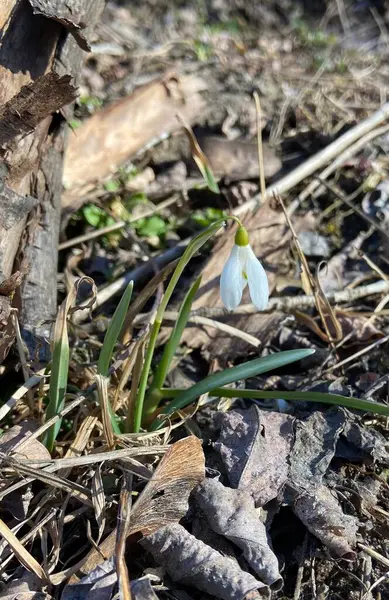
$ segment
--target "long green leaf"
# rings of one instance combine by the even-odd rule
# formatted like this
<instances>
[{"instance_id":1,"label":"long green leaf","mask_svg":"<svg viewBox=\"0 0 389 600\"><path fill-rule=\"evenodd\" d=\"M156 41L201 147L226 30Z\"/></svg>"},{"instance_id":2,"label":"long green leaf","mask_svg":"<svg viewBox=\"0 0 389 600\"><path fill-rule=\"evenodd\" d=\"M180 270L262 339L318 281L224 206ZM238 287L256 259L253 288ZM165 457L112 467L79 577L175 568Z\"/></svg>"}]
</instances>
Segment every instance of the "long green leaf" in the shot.
<instances>
[{"instance_id":1,"label":"long green leaf","mask_svg":"<svg viewBox=\"0 0 389 600\"><path fill-rule=\"evenodd\" d=\"M260 399L281 399L289 401L293 401L310 402L342 406L346 408L359 410L387 416L389 416L389 405L363 399L347 397L340 395L328 393L309 391L266 391L247 389L216 388L211 391L211 395L217 397L237 398ZM180 389L161 389L161 398L176 398L184 391Z\"/></svg>"},{"instance_id":2,"label":"long green leaf","mask_svg":"<svg viewBox=\"0 0 389 600\"><path fill-rule=\"evenodd\" d=\"M347 397L340 395L328 393L309 391L282 391L274 392L244 389L242 390L218 389L213 391L217 396L250 398L267 399L281 399L295 401L313 402L327 404L333 404L363 411L389 416L389 405L363 399Z\"/></svg>"},{"instance_id":3,"label":"long green leaf","mask_svg":"<svg viewBox=\"0 0 389 600\"><path fill-rule=\"evenodd\" d=\"M179 394L174 400L165 407L161 414L167 416L188 405L202 395L222 386L232 383L238 380L245 379L270 371L288 364L302 359L314 353L315 349L300 349L281 352L265 357L258 358L239 365L211 375ZM151 426L151 430L157 430L162 424L160 419L156 419Z\"/></svg>"},{"instance_id":4,"label":"long green leaf","mask_svg":"<svg viewBox=\"0 0 389 600\"><path fill-rule=\"evenodd\" d=\"M131 299L133 290L133 281L130 281L116 309L106 332L102 348L100 352L97 368L97 373L104 377L108 376L111 362L115 345L118 339L123 326ZM115 415L108 401L108 408L113 430L116 434L120 434L121 431Z\"/></svg>"},{"instance_id":5,"label":"long green leaf","mask_svg":"<svg viewBox=\"0 0 389 600\"><path fill-rule=\"evenodd\" d=\"M194 283L185 297L180 309L176 322L169 340L165 346L163 354L154 375L154 377L149 389L149 393L154 390L158 390L162 388L172 360L175 354L183 333L188 321L193 301L201 282L201 275Z\"/></svg>"},{"instance_id":6,"label":"long green leaf","mask_svg":"<svg viewBox=\"0 0 389 600\"><path fill-rule=\"evenodd\" d=\"M52 351L51 372L49 392L49 402L46 411L46 419L48 420L57 415L63 408L68 379L68 374L70 354L68 333L67 326L67 316L71 301L70 295L63 301L58 312L54 329ZM45 445L51 453L54 447L54 443L61 426L61 420L60 420L48 430L45 437Z\"/></svg>"},{"instance_id":7,"label":"long green leaf","mask_svg":"<svg viewBox=\"0 0 389 600\"><path fill-rule=\"evenodd\" d=\"M106 332L102 348L100 352L97 368L97 373L106 377L108 376L112 357L115 345L116 344L124 322L132 296L133 286L133 281L130 281L116 309Z\"/></svg>"},{"instance_id":8,"label":"long green leaf","mask_svg":"<svg viewBox=\"0 0 389 600\"><path fill-rule=\"evenodd\" d=\"M134 431L139 432L143 420L154 413L159 403L159 399L151 394L145 399L147 384L154 351L158 335L166 308L177 283L184 269L190 260L196 253L222 226L227 218L232 218L234 217L228 217L218 220L196 236L190 243L181 257L169 283L159 306L150 336L148 346L146 351L144 364L140 379L134 417Z\"/></svg>"}]
</instances>

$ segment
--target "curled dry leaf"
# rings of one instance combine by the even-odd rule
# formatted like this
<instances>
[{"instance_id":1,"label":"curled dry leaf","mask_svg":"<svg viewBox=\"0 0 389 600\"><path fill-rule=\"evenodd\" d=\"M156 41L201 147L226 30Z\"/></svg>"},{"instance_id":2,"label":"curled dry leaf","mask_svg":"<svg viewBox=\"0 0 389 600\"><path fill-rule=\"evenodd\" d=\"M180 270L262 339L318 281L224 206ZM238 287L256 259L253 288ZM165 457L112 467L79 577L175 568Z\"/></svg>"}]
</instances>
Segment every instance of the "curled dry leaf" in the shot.
<instances>
[{"instance_id":1,"label":"curled dry leaf","mask_svg":"<svg viewBox=\"0 0 389 600\"><path fill-rule=\"evenodd\" d=\"M205 514L212 529L217 533L226 537L243 551L243 555L247 562L260 579L274 589L279 589L282 585L282 578L279 571L278 560L270 546L265 526L260 519L251 496L246 492L225 487L222 483L214 479L205 479L197 488L195 494L196 501Z\"/></svg>"},{"instance_id":2,"label":"curled dry leaf","mask_svg":"<svg viewBox=\"0 0 389 600\"><path fill-rule=\"evenodd\" d=\"M295 433L295 440L290 458L290 479L294 485L304 487L308 484L315 484L322 483L323 478L335 453L337 441L341 432L342 432L346 421L346 417L344 411L338 408L332 408L323 413L316 411L311 414L306 420L300 420L296 421Z\"/></svg>"},{"instance_id":3,"label":"curled dry leaf","mask_svg":"<svg viewBox=\"0 0 389 600\"><path fill-rule=\"evenodd\" d=\"M269 597L269 588L254 578L251 574L242 570L233 559L226 557L197 539L179 524L172 524L161 528L143 539L141 543L144 548L152 554L157 563L163 566L174 581L186 585L192 586L214 596L227 600L242 600L251 592L260 590L264 597Z\"/></svg>"},{"instance_id":4,"label":"curled dry leaf","mask_svg":"<svg viewBox=\"0 0 389 600\"><path fill-rule=\"evenodd\" d=\"M0 452L7 454L11 454L15 457L19 457L24 459L39 460L51 459L51 456L47 449L39 440L35 439L28 440L28 435L37 430L39 425L37 422L31 419L26 419L19 424L12 427L3 434L0 438ZM27 439L18 451L18 447L23 440Z\"/></svg>"},{"instance_id":5,"label":"curled dry leaf","mask_svg":"<svg viewBox=\"0 0 389 600\"><path fill-rule=\"evenodd\" d=\"M61 596L61 600L111 600L114 586L117 584L117 575L115 567L115 560L112 558L103 562L99 565L90 573L81 579L78 583L65 586Z\"/></svg>"},{"instance_id":6,"label":"curled dry leaf","mask_svg":"<svg viewBox=\"0 0 389 600\"><path fill-rule=\"evenodd\" d=\"M152 587L150 579L147 577L142 577L142 578L135 580L131 582L131 594L133 600L158 600L158 597L154 591Z\"/></svg>"},{"instance_id":7,"label":"curled dry leaf","mask_svg":"<svg viewBox=\"0 0 389 600\"><path fill-rule=\"evenodd\" d=\"M334 555L351 560L356 556L352 549L356 543L357 521L354 517L344 514L342 508L334 494L322 483L331 461L335 454L337 442L345 427L347 414L341 408L332 408L322 413L315 411L304 421L296 422L296 434L295 443L290 458L290 481L286 490L286 497L291 501L292 509L311 533L323 542Z\"/></svg>"},{"instance_id":8,"label":"curled dry leaf","mask_svg":"<svg viewBox=\"0 0 389 600\"><path fill-rule=\"evenodd\" d=\"M97 567L88 575L84 577L76 584L69 585L65 586L61 596L61 600L111 600L112 596L113 588L116 584L117 578L114 559L109 559ZM144 577L131 581L131 596L132 600L158 600L158 597L154 591L149 577ZM17 598L12 598L9 600L17 600Z\"/></svg>"},{"instance_id":9,"label":"curled dry leaf","mask_svg":"<svg viewBox=\"0 0 389 600\"><path fill-rule=\"evenodd\" d=\"M311 533L317 537L333 554L347 560L355 560L356 554L353 549L356 545L356 536L358 523L356 518L350 515L344 514L340 505L337 499L329 489L324 485L310 486L304 491L296 491L293 508L294 512L300 519Z\"/></svg>"},{"instance_id":10,"label":"curled dry leaf","mask_svg":"<svg viewBox=\"0 0 389 600\"><path fill-rule=\"evenodd\" d=\"M13 580L1 590L1 600L52 600L52 596L42 591L42 581L35 575L27 571L19 572L19 578Z\"/></svg>"},{"instance_id":11,"label":"curled dry leaf","mask_svg":"<svg viewBox=\"0 0 389 600\"><path fill-rule=\"evenodd\" d=\"M257 406L253 405L247 410L238 410L217 415L222 427L219 438L215 445L223 460L232 486L249 492L253 497L257 506L261 506L275 498L286 481L288 476L288 459L293 443L293 420L291 416L274 412L261 411Z\"/></svg>"},{"instance_id":12,"label":"curled dry leaf","mask_svg":"<svg viewBox=\"0 0 389 600\"><path fill-rule=\"evenodd\" d=\"M360 460L369 457L371 460L380 462L387 465L389 464L389 452L387 439L378 431L372 428L363 427L358 423L356 419L350 419L346 424L343 431L341 441L346 440L347 444L346 455L345 457L350 460ZM343 455L338 446L337 455Z\"/></svg>"},{"instance_id":13,"label":"curled dry leaf","mask_svg":"<svg viewBox=\"0 0 389 600\"><path fill-rule=\"evenodd\" d=\"M29 434L37 430L39 424L35 421L30 419L23 421L19 424L12 427L3 434L0 438L0 453L9 454L16 458L44 460L51 458L50 454L45 446L39 440L35 439L28 440ZM13 516L18 520L22 520L26 518L30 502L33 498L30 484L22 492L19 490L9 494L2 500L3 507L10 511ZM7 481L0 483L0 490L7 486ZM22 440L27 440L22 445L21 444ZM20 450L17 449L20 444Z\"/></svg>"},{"instance_id":14,"label":"curled dry leaf","mask_svg":"<svg viewBox=\"0 0 389 600\"><path fill-rule=\"evenodd\" d=\"M154 532L164 525L179 521L187 512L189 495L196 484L203 480L205 473L205 460L200 440L193 436L175 442L167 452L150 480L139 497L132 510L127 536L140 532L144 535ZM110 558L115 553L116 541L116 528L101 544L98 551L93 549L86 558L81 570L86 574L103 561L103 557Z\"/></svg>"}]
</instances>

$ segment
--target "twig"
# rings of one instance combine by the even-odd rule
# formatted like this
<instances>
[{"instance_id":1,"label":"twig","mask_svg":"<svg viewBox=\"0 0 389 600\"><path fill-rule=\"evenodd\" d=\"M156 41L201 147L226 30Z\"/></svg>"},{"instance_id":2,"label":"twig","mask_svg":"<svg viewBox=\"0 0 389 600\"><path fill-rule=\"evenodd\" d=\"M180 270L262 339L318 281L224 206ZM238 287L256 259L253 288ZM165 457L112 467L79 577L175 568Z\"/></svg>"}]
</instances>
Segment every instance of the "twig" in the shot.
<instances>
[{"instance_id":1,"label":"twig","mask_svg":"<svg viewBox=\"0 0 389 600\"><path fill-rule=\"evenodd\" d=\"M274 192L280 195L290 191L294 187L306 178L310 176L320 168L331 161L347 148L373 129L386 121L389 117L389 103L385 103L379 110L369 117L349 130L325 148L313 156L309 158L302 164L268 188L267 193L270 196ZM238 207L233 213L237 216L241 215L255 208L261 199L261 195L257 194L247 202ZM295 200L289 208L289 214L298 207L299 201Z\"/></svg>"},{"instance_id":2,"label":"twig","mask_svg":"<svg viewBox=\"0 0 389 600\"><path fill-rule=\"evenodd\" d=\"M259 96L257 92L254 92L254 97L256 109L257 127L257 134L258 156L259 168L260 182L261 198L264 200L266 197L266 188L264 170L263 146L262 141L262 113Z\"/></svg>"},{"instance_id":3,"label":"twig","mask_svg":"<svg viewBox=\"0 0 389 600\"><path fill-rule=\"evenodd\" d=\"M353 204L349 199L327 182L323 180L318 176L316 178L334 195L353 210L359 216L373 227L389 240L389 235L374 219L367 215L358 207Z\"/></svg>"},{"instance_id":4,"label":"twig","mask_svg":"<svg viewBox=\"0 0 389 600\"><path fill-rule=\"evenodd\" d=\"M349 147L343 152L325 169L319 174L320 179L326 179L333 173L362 149L372 140L386 133L389 129L389 124L377 128L363 136L355 143ZM315 192L320 193L321 182L317 180L313 180L299 195L295 202L296 204L295 208L309 196Z\"/></svg>"},{"instance_id":5,"label":"twig","mask_svg":"<svg viewBox=\"0 0 389 600\"><path fill-rule=\"evenodd\" d=\"M112 461L129 457L164 454L169 446L163 445L131 447L118 450L108 451L92 454L67 458L42 460L26 459L12 459L12 467L21 469L25 467L37 468L42 467L42 472L44 467L48 466L47 472L52 472L60 469L77 467L91 464L95 464L107 461ZM9 456L0 456L10 462Z\"/></svg>"},{"instance_id":6,"label":"twig","mask_svg":"<svg viewBox=\"0 0 389 600\"><path fill-rule=\"evenodd\" d=\"M198 315L194 315L189 317L189 322L196 324L212 327L224 332L230 335L241 339L245 341L253 346L257 348L261 346L261 341L255 337L234 327L227 324L216 321L207 317ZM178 313L174 311L167 311L164 316L164 320L172 321L176 321Z\"/></svg>"},{"instance_id":7,"label":"twig","mask_svg":"<svg viewBox=\"0 0 389 600\"><path fill-rule=\"evenodd\" d=\"M384 293L389 291L389 282L380 280L370 284L351 289L346 289L327 293L328 300L336 304L341 303L347 303L355 300L373 295ZM300 295L302 296L290 296L270 298L266 312L271 312L276 310L287 311L298 308L311 307L315 306L315 300L314 296ZM213 308L202 308L192 311L191 316L198 315L205 315L213 318L225 316L229 314L227 310L223 308L215 307ZM234 315L253 314L258 312L256 308L251 304L238 306L234 311Z\"/></svg>"},{"instance_id":8,"label":"twig","mask_svg":"<svg viewBox=\"0 0 389 600\"><path fill-rule=\"evenodd\" d=\"M363 355L369 352L373 349L382 344L387 342L389 339L389 334L384 337L379 339L373 343L359 351L354 354L346 359L328 368L324 373L325 374L334 370L349 363Z\"/></svg>"},{"instance_id":9,"label":"twig","mask_svg":"<svg viewBox=\"0 0 389 600\"><path fill-rule=\"evenodd\" d=\"M365 545L361 543L357 543L357 546L369 555L374 559L379 562L387 568L389 567L389 559L383 556L368 546Z\"/></svg>"}]
</instances>

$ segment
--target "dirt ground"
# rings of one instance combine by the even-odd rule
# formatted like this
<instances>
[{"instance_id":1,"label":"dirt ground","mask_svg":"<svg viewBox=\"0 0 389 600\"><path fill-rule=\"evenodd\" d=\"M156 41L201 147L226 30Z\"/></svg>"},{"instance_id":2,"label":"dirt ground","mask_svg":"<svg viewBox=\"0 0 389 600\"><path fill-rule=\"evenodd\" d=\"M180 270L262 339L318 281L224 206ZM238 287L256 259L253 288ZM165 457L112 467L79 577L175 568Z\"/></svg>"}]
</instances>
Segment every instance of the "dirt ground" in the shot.
<instances>
[{"instance_id":1,"label":"dirt ground","mask_svg":"<svg viewBox=\"0 0 389 600\"><path fill-rule=\"evenodd\" d=\"M62 315L62 335L68 319L69 365L61 426L51 449L44 435L50 382L41 355L19 341L10 348L1 368L0 599L109 600L113 598L160 599L389 600L389 376L389 103L389 9L384 1L266 1L223 0L122 2L107 1L79 75L78 96L72 113L65 114L69 131L64 166L58 273L58 307L81 277L77 303L98 300L89 310L75 310L71 300ZM239 217L249 233L251 247L266 271L271 296L265 311L253 309L247 289L239 306L229 313L220 300L219 278L234 241L235 225L227 225L198 251L180 278L167 309L150 368L156 373L190 287L203 275L167 376L166 395L198 385L198 392L155 433L143 419L143 431L109 424L112 406L123 424L133 408L155 316L175 262L197 233L232 214ZM129 281L134 281L133 300L111 363L110 380L96 376L105 333ZM205 378L254 360L297 349L306 353L288 362L204 389L200 385ZM212 181L200 172L205 164L215 176ZM260 177L259 137L266 191ZM191 133L206 156L199 153Z\"/></svg>"}]
</instances>

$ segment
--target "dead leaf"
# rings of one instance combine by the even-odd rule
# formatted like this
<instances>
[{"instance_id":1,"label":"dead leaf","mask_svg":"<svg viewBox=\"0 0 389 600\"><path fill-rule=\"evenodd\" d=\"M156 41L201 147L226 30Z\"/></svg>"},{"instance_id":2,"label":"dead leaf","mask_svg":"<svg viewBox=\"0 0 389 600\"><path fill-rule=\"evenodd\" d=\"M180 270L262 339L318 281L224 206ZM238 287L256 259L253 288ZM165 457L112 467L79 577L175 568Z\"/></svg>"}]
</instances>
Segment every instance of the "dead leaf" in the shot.
<instances>
[{"instance_id":1,"label":"dead leaf","mask_svg":"<svg viewBox=\"0 0 389 600\"><path fill-rule=\"evenodd\" d=\"M342 327L344 337L348 336L348 344L355 342L363 343L379 338L384 337L384 333L377 328L367 317L346 311L336 309L336 315Z\"/></svg>"},{"instance_id":2,"label":"dead leaf","mask_svg":"<svg viewBox=\"0 0 389 600\"><path fill-rule=\"evenodd\" d=\"M37 430L39 424L32 419L23 421L19 424L14 426L5 432L0 438L0 452L6 454L11 455L17 458L42 460L51 459L50 454L45 446L39 440L35 439L28 440L28 435ZM7 495L2 502L4 508L10 511L13 516L18 520L22 520L26 518L30 503L34 496L30 484L23 491L17 490ZM18 447L24 439L26 440L19 450ZM4 482L5 486L8 484Z\"/></svg>"},{"instance_id":3,"label":"dead leaf","mask_svg":"<svg viewBox=\"0 0 389 600\"><path fill-rule=\"evenodd\" d=\"M322 413L316 410L305 420L296 420L295 429L295 440L290 457L290 479L294 485L304 487L308 484L316 484L321 483L329 467L331 461L335 453L337 441L344 427L346 421L346 417L343 410L336 408L332 408Z\"/></svg>"},{"instance_id":4,"label":"dead leaf","mask_svg":"<svg viewBox=\"0 0 389 600\"><path fill-rule=\"evenodd\" d=\"M356 537L358 522L356 518L350 515L345 515L337 499L325 485L309 486L305 491L294 491L295 498L293 505L293 510L310 532L318 538L333 554L346 560L356 560L356 554L353 549L356 545Z\"/></svg>"},{"instance_id":5,"label":"dead leaf","mask_svg":"<svg viewBox=\"0 0 389 600\"><path fill-rule=\"evenodd\" d=\"M278 561L269 544L266 528L260 519L252 497L244 491L228 488L215 479L206 479L195 489L195 499L204 513L210 525L215 532L225 537L241 549L247 562L260 579L274 590L282 588L282 578L279 571Z\"/></svg>"},{"instance_id":6,"label":"dead leaf","mask_svg":"<svg viewBox=\"0 0 389 600\"><path fill-rule=\"evenodd\" d=\"M63 590L60 600L111 600L114 586L117 584L117 576L115 566L115 560L112 558L101 563L91 572L80 580L77 584L66 585Z\"/></svg>"},{"instance_id":7,"label":"dead leaf","mask_svg":"<svg viewBox=\"0 0 389 600\"><path fill-rule=\"evenodd\" d=\"M234 560L223 555L194 537L179 524L170 524L159 529L154 533L149 535L141 541L142 546L151 553L156 561L165 568L173 581L194 587L218 598L229 600L243 600L248 593L260 590L264 597L269 597L269 589L247 572L242 570Z\"/></svg>"},{"instance_id":8,"label":"dead leaf","mask_svg":"<svg viewBox=\"0 0 389 600\"><path fill-rule=\"evenodd\" d=\"M31 419L23 421L19 424L12 427L0 436L0 452L24 459L39 460L51 460L51 455L47 449L39 440L35 439L28 440L29 434L37 430L39 426L39 423ZM21 447L19 451L17 447L23 440L26 440Z\"/></svg>"},{"instance_id":9,"label":"dead leaf","mask_svg":"<svg viewBox=\"0 0 389 600\"><path fill-rule=\"evenodd\" d=\"M258 147L256 142L238 139L230 140L221 136L209 135L199 135L197 138L201 148L206 155L216 177L225 177L230 181L237 181L243 179L253 179L259 177L258 154ZM263 143L264 166L265 176L267 178L273 177L280 169L282 165L281 161L272 148L268 144Z\"/></svg>"},{"instance_id":10,"label":"dead leaf","mask_svg":"<svg viewBox=\"0 0 389 600\"><path fill-rule=\"evenodd\" d=\"M32 573L26 570L21 573L19 571L19 578L13 580L1 590L1 600L52 600L52 596L41 591L42 589L42 581Z\"/></svg>"},{"instance_id":11,"label":"dead leaf","mask_svg":"<svg viewBox=\"0 0 389 600\"><path fill-rule=\"evenodd\" d=\"M253 405L249 409L232 411L228 413L218 413L218 419L221 425L221 430L219 438L215 445L223 460L229 480L233 487L245 490L253 496L256 506L262 506L277 496L287 479L289 467L288 460L293 443L293 418L289 415L273 412L261 411L257 406Z\"/></svg>"},{"instance_id":12,"label":"dead leaf","mask_svg":"<svg viewBox=\"0 0 389 600\"><path fill-rule=\"evenodd\" d=\"M337 445L337 456L341 456L353 461L358 460L365 460L369 456L373 462L377 461L385 465L389 465L389 454L388 441L380 432L373 428L369 428L366 426L362 426L355 420L350 419L345 426L339 441L343 443ZM344 440L347 442L347 448L344 447Z\"/></svg>"},{"instance_id":13,"label":"dead leaf","mask_svg":"<svg viewBox=\"0 0 389 600\"><path fill-rule=\"evenodd\" d=\"M146 536L165 525L179 521L186 514L188 507L188 499L193 487L205 477L205 460L200 440L194 436L190 436L174 443L165 455L132 509L127 537L139 532ZM116 539L116 528L99 546L99 553L94 548L87 556L81 570L86 574L103 561L103 557L109 558L115 553Z\"/></svg>"},{"instance_id":14,"label":"dead leaf","mask_svg":"<svg viewBox=\"0 0 389 600\"><path fill-rule=\"evenodd\" d=\"M96 113L70 136L64 164L64 183L66 190L62 200L62 207L67 210L75 210L80 207L80 187L102 180L115 171L126 160L160 137L178 130L181 126L176 117L178 110L191 123L204 109L204 102L200 94L205 86L204 82L194 77L179 78L171 72L164 77L139 88L130 97L124 98ZM176 82L180 89L179 97L173 97L169 91L169 82Z\"/></svg>"},{"instance_id":15,"label":"dead leaf","mask_svg":"<svg viewBox=\"0 0 389 600\"><path fill-rule=\"evenodd\" d=\"M131 581L131 592L133 600L158 600L158 597L154 591L152 587L150 579L147 577L143 577L136 580Z\"/></svg>"}]
</instances>

